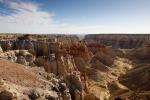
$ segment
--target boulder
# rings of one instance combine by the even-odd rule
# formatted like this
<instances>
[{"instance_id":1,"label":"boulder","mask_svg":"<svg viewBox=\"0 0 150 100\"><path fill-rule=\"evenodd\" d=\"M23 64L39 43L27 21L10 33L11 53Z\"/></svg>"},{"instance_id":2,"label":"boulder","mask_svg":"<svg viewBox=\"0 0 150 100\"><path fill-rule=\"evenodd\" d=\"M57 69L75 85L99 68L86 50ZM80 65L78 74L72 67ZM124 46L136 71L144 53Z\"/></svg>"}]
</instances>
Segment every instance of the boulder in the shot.
<instances>
[{"instance_id":1,"label":"boulder","mask_svg":"<svg viewBox=\"0 0 150 100\"><path fill-rule=\"evenodd\" d=\"M27 65L26 59L22 56L21 56L17 57L17 58L16 62L20 64Z\"/></svg>"},{"instance_id":2,"label":"boulder","mask_svg":"<svg viewBox=\"0 0 150 100\"><path fill-rule=\"evenodd\" d=\"M14 98L12 93L6 90L2 91L0 93L0 100L12 100Z\"/></svg>"},{"instance_id":3,"label":"boulder","mask_svg":"<svg viewBox=\"0 0 150 100\"><path fill-rule=\"evenodd\" d=\"M27 54L25 57L26 61L29 62L33 62L35 60L33 55L31 54Z\"/></svg>"},{"instance_id":4,"label":"boulder","mask_svg":"<svg viewBox=\"0 0 150 100\"><path fill-rule=\"evenodd\" d=\"M31 54L27 51L29 50L19 50L19 53L16 55L21 56L25 57L27 54Z\"/></svg>"},{"instance_id":5,"label":"boulder","mask_svg":"<svg viewBox=\"0 0 150 100\"><path fill-rule=\"evenodd\" d=\"M39 57L35 59L34 63L38 66L44 66L46 61L41 57Z\"/></svg>"},{"instance_id":6,"label":"boulder","mask_svg":"<svg viewBox=\"0 0 150 100\"><path fill-rule=\"evenodd\" d=\"M45 99L52 100L58 100L59 97L58 96L56 92L54 91L49 91L49 93L45 94Z\"/></svg>"},{"instance_id":7,"label":"boulder","mask_svg":"<svg viewBox=\"0 0 150 100\"><path fill-rule=\"evenodd\" d=\"M17 87L12 86L14 85L10 86L12 85L5 83L7 82L2 79L0 79L0 100L8 100L17 99L19 94L19 93L16 88Z\"/></svg>"}]
</instances>

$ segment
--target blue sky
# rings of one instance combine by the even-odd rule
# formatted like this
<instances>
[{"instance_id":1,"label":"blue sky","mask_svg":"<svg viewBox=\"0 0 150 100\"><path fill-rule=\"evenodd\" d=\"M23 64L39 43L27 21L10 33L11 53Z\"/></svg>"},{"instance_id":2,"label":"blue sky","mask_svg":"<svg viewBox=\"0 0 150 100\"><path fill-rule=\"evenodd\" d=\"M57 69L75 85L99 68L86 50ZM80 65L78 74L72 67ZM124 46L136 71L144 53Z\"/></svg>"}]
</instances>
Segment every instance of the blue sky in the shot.
<instances>
[{"instance_id":1,"label":"blue sky","mask_svg":"<svg viewBox=\"0 0 150 100\"><path fill-rule=\"evenodd\" d=\"M0 0L0 32L8 32L31 33L80 33L78 34L85 33L150 33L150 27L149 29L150 23L150 0Z\"/></svg>"}]
</instances>

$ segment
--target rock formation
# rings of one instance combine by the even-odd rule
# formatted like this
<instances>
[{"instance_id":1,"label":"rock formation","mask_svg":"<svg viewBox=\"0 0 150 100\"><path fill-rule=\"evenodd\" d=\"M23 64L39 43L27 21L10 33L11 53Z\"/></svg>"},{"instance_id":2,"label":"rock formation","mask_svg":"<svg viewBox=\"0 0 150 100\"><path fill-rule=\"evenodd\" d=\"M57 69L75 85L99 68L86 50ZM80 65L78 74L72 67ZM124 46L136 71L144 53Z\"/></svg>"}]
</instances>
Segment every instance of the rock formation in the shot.
<instances>
[{"instance_id":1,"label":"rock formation","mask_svg":"<svg viewBox=\"0 0 150 100\"><path fill-rule=\"evenodd\" d=\"M3 51L1 45L0 46L0 53L4 52Z\"/></svg>"},{"instance_id":2,"label":"rock formation","mask_svg":"<svg viewBox=\"0 0 150 100\"><path fill-rule=\"evenodd\" d=\"M1 80L0 83L0 99L3 100L7 100L15 98L18 100L21 99L26 99L24 98L31 99L38 99L43 98L51 100L52 99L56 100L59 98L68 98L65 100L70 100L71 98L69 92L67 92L68 90L68 88L63 81L60 80L54 77L49 78L49 80L58 80L56 81L50 81L52 82L47 81L47 79L41 75L41 76L31 71L33 70L29 68L25 68L25 66L17 64L14 63L6 60L0 60L0 62L2 62L4 63L0 65ZM58 88L58 91L57 91L54 89L52 88ZM65 93L66 97L62 97L64 96ZM45 72L44 72L45 74L47 73ZM61 96L58 95L60 94ZM11 64L11 68L10 66ZM63 83L63 87L62 85Z\"/></svg>"},{"instance_id":3,"label":"rock formation","mask_svg":"<svg viewBox=\"0 0 150 100\"><path fill-rule=\"evenodd\" d=\"M149 68L148 70L150 53L149 44L149 35L86 35L84 39L80 40L77 36L73 35L19 35L15 34L13 35L0 35L0 42L1 46L0 53L0 74L1 80L0 84L2 84L0 87L0 99L4 100L7 99L19 99L46 100L44 99L53 100L112 100L119 97L122 98L128 98L132 100L133 95L135 98L146 98L149 90ZM136 95L135 94L139 91L145 91ZM133 99L134 100L139 100L137 99ZM143 93L147 95L141 94Z\"/></svg>"}]
</instances>

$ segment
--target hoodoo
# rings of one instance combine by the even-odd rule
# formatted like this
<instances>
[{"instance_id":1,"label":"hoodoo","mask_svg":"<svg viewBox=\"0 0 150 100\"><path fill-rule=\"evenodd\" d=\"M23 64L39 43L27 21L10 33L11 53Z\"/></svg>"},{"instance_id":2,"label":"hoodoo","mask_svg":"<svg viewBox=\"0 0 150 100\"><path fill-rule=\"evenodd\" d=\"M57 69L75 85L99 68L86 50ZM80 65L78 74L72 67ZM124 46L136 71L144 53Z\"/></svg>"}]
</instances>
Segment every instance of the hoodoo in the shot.
<instances>
[{"instance_id":1,"label":"hoodoo","mask_svg":"<svg viewBox=\"0 0 150 100\"><path fill-rule=\"evenodd\" d=\"M23 100L21 99L30 100L117 100L129 98L127 99L132 100L139 100L140 97L143 100L149 100L150 95L149 94L150 89L149 88L149 65L150 52L149 35L86 35L83 39L79 39L76 35L22 35L14 34L10 36L8 35L2 35L0 38L0 100Z\"/></svg>"}]
</instances>

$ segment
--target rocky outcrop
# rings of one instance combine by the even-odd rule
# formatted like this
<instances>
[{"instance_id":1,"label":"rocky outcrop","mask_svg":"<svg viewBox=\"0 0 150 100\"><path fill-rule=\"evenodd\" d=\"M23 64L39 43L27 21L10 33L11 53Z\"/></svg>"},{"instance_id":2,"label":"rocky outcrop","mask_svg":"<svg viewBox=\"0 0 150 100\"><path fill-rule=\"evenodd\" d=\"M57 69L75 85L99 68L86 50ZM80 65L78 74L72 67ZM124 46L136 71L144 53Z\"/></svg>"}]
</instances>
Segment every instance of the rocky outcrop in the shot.
<instances>
[{"instance_id":1,"label":"rocky outcrop","mask_svg":"<svg viewBox=\"0 0 150 100\"><path fill-rule=\"evenodd\" d=\"M3 51L1 45L0 46L0 53L4 52Z\"/></svg>"},{"instance_id":2,"label":"rocky outcrop","mask_svg":"<svg viewBox=\"0 0 150 100\"><path fill-rule=\"evenodd\" d=\"M0 99L3 100L8 100L15 99L19 100L21 99L25 99L29 100L30 99L37 100L41 99L56 100L60 99L67 100L71 100L71 96L70 95L69 90L65 82L59 79L57 79L55 75L52 75L45 72L41 70L35 72L35 69L33 72L31 68L26 68L25 66L17 64L14 63L6 60L0 60L0 62L2 62L4 63L0 65L0 77L1 75L0 84ZM44 73L42 74L38 74L39 72ZM50 77L44 77L46 75Z\"/></svg>"},{"instance_id":3,"label":"rocky outcrop","mask_svg":"<svg viewBox=\"0 0 150 100\"><path fill-rule=\"evenodd\" d=\"M17 99L17 97L19 93L16 89L9 84L9 85L2 79L0 79L0 99L3 100L8 100Z\"/></svg>"},{"instance_id":4,"label":"rocky outcrop","mask_svg":"<svg viewBox=\"0 0 150 100\"><path fill-rule=\"evenodd\" d=\"M76 67L73 59L72 56L68 55L66 56L54 56L54 58L46 59L44 66L46 71L50 73L53 73L57 75L64 75L68 73L71 73Z\"/></svg>"},{"instance_id":5,"label":"rocky outcrop","mask_svg":"<svg viewBox=\"0 0 150 100\"><path fill-rule=\"evenodd\" d=\"M0 58L11 60L11 61L16 62L20 64L32 66L34 66L34 62L32 62L36 59L34 57L30 52L29 54L28 50L11 50L11 51L0 53Z\"/></svg>"},{"instance_id":6,"label":"rocky outcrop","mask_svg":"<svg viewBox=\"0 0 150 100\"><path fill-rule=\"evenodd\" d=\"M83 94L84 90L83 92L83 86L82 82L80 78L80 73L79 72L75 72L66 76L66 82L70 90L70 93L73 100L83 100L84 95Z\"/></svg>"},{"instance_id":7,"label":"rocky outcrop","mask_svg":"<svg viewBox=\"0 0 150 100\"><path fill-rule=\"evenodd\" d=\"M0 43L3 50L4 51L12 50L13 48L13 42L15 41L11 40L13 41L9 40L1 40Z\"/></svg>"}]
</instances>

